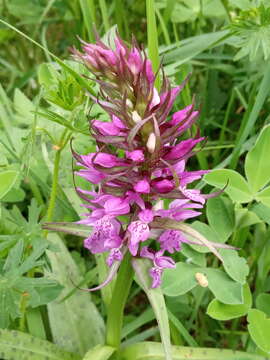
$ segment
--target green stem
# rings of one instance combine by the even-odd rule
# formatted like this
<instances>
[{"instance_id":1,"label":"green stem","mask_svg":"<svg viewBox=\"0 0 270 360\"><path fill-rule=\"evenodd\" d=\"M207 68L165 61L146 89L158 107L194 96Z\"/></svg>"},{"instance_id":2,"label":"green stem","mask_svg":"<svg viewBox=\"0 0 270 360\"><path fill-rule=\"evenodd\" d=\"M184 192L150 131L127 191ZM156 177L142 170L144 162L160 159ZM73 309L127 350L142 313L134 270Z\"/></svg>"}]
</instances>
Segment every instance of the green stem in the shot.
<instances>
[{"instance_id":1,"label":"green stem","mask_svg":"<svg viewBox=\"0 0 270 360\"><path fill-rule=\"evenodd\" d=\"M114 288L111 302L108 308L107 324L106 343L108 345L119 349L121 338L121 334L123 319L123 314L125 305L130 289L133 279L133 269L131 265L130 253L127 253L124 258L121 265Z\"/></svg>"},{"instance_id":2,"label":"green stem","mask_svg":"<svg viewBox=\"0 0 270 360\"><path fill-rule=\"evenodd\" d=\"M61 156L61 152L65 146L69 137L70 136L65 137L69 129L65 129L57 146L54 162L53 178L52 182L52 186L50 196L46 219L47 222L51 222L53 218L53 213L54 211L57 194L58 185L59 169L60 162ZM44 231L44 236L46 237L48 233L48 229Z\"/></svg>"}]
</instances>

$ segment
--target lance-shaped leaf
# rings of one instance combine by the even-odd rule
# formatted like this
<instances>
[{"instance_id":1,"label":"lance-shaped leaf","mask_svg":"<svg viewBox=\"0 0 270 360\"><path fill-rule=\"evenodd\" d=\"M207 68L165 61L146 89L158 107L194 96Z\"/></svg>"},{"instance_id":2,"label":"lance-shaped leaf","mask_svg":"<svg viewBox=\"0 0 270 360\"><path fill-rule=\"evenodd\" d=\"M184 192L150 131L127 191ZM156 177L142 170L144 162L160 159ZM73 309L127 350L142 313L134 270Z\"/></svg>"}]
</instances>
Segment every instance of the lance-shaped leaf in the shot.
<instances>
[{"instance_id":1,"label":"lance-shaped leaf","mask_svg":"<svg viewBox=\"0 0 270 360\"><path fill-rule=\"evenodd\" d=\"M134 269L137 277L138 282L145 292L149 300L155 314L158 324L161 338L164 350L166 360L172 360L171 350L170 335L169 322L164 297L161 288L151 288L151 279L149 273L151 266L151 262L147 259L141 259L133 258L132 263Z\"/></svg>"},{"instance_id":2,"label":"lance-shaped leaf","mask_svg":"<svg viewBox=\"0 0 270 360\"><path fill-rule=\"evenodd\" d=\"M172 346L172 355L174 360L183 360L187 359L192 360L255 360L265 360L265 357L263 356L232 350L209 348L196 348L192 347ZM164 356L162 346L160 343L154 342L143 342L127 346L121 353L121 360L164 360Z\"/></svg>"},{"instance_id":3,"label":"lance-shaped leaf","mask_svg":"<svg viewBox=\"0 0 270 360\"><path fill-rule=\"evenodd\" d=\"M60 348L56 345L47 341L37 338L25 333L17 331L0 330L0 355L2 359L9 360L23 360L21 359L30 360L77 360L81 359L79 355L67 352Z\"/></svg>"},{"instance_id":4,"label":"lance-shaped leaf","mask_svg":"<svg viewBox=\"0 0 270 360\"><path fill-rule=\"evenodd\" d=\"M84 225L71 222L52 222L50 223L44 223L42 226L43 229L45 229L57 232L62 232L81 237L85 238L89 236L91 232L92 228L92 227Z\"/></svg>"}]
</instances>

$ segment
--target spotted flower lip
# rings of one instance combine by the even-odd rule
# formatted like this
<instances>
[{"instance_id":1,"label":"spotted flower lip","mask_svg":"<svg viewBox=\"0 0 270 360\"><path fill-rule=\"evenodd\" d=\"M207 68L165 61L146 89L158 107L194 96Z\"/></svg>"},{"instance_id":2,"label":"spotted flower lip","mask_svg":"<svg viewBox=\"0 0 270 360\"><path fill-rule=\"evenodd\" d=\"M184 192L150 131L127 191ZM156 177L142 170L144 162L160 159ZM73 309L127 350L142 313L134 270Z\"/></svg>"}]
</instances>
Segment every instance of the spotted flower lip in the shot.
<instances>
[{"instance_id":1,"label":"spotted flower lip","mask_svg":"<svg viewBox=\"0 0 270 360\"><path fill-rule=\"evenodd\" d=\"M185 132L193 126L199 114L193 103L170 115L173 106L186 81L175 87L171 87L169 80L162 71L162 84L160 92L155 86L156 75L153 70L151 62L133 39L130 47L117 35L114 42L115 48L111 48L98 39L95 44L82 43L82 52L74 50L76 60L83 62L92 74L100 89L99 96L93 99L108 115L108 122L97 119L91 120L90 124L93 137L96 141L96 151L85 155L81 155L72 150L79 169L76 174L91 183L91 190L76 189L83 202L82 207L90 211L79 222L93 227L92 232L84 242L84 246L92 253L108 252L107 263L111 269L116 269L127 251L134 257L148 258L152 263L149 273L153 288L160 286L164 269L174 267L175 263L171 256L176 252L181 251L181 244L190 242L182 232L174 229L157 230L154 225L159 218L168 223L173 221L180 222L196 217L200 214L208 195L202 194L200 190L191 187L192 182L200 179L209 170L187 171L187 160L194 155L196 147L205 140L198 131L193 138ZM169 205L165 207L162 199L168 199ZM94 289L99 289L108 281ZM110 271L109 279L113 276Z\"/></svg>"}]
</instances>

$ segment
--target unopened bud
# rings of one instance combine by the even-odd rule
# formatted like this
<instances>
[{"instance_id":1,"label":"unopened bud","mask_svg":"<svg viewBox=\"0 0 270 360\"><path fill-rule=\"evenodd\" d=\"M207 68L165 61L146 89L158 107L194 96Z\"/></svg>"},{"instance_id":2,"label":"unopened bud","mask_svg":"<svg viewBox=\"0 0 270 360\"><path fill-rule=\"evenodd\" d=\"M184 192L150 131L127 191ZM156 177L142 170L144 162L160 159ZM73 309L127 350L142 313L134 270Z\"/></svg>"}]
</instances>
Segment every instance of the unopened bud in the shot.
<instances>
[{"instance_id":1,"label":"unopened bud","mask_svg":"<svg viewBox=\"0 0 270 360\"><path fill-rule=\"evenodd\" d=\"M196 273L195 276L196 279L199 285L203 287L207 287L208 286L208 282L207 278L204 274L200 273Z\"/></svg>"},{"instance_id":2,"label":"unopened bud","mask_svg":"<svg viewBox=\"0 0 270 360\"><path fill-rule=\"evenodd\" d=\"M133 111L132 114L132 120L136 123L140 122L142 119L138 113L137 111Z\"/></svg>"},{"instance_id":3,"label":"unopened bud","mask_svg":"<svg viewBox=\"0 0 270 360\"><path fill-rule=\"evenodd\" d=\"M54 150L58 151L59 149L60 151L61 147L57 145L53 145L52 149L53 147L53 151Z\"/></svg>"},{"instance_id":4,"label":"unopened bud","mask_svg":"<svg viewBox=\"0 0 270 360\"><path fill-rule=\"evenodd\" d=\"M146 145L148 150L150 153L154 153L156 145L156 137L154 133L151 133L148 138L147 143Z\"/></svg>"}]
</instances>

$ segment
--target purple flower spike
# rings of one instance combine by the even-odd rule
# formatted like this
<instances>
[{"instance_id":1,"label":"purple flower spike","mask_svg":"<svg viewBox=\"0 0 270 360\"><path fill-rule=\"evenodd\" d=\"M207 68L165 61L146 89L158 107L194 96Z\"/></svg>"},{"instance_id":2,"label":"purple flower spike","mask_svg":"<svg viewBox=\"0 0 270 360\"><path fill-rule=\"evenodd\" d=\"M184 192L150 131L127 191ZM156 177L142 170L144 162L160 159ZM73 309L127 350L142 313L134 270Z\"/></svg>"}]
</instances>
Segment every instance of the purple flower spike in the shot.
<instances>
[{"instance_id":1,"label":"purple flower spike","mask_svg":"<svg viewBox=\"0 0 270 360\"><path fill-rule=\"evenodd\" d=\"M83 201L82 206L89 211L79 223L93 227L92 232L84 242L84 246L92 253L107 252L107 265L113 268L122 261L123 255L127 251L134 257L146 257L154 263L150 271L153 288L160 286L163 269L172 268L176 265L169 255L181 250L181 243L190 243L182 232L167 227L175 222L179 223L200 215L200 211L209 195L205 195L190 186L193 181L200 180L208 170L190 171L186 169L188 159L195 154L194 148L205 139L199 135L199 130L193 138L186 132L195 122L198 116L194 103L170 115L176 99L187 81L173 88L165 74L162 78L161 91L155 89L155 75L151 62L133 39L131 46L127 45L118 35L115 39L115 49L110 48L97 38L96 44L82 43L83 53L74 50L74 57L86 65L100 89L97 98L91 97L108 115L106 121L91 120L91 133L96 141L96 151L86 155L80 155L73 151L73 155L80 169L76 171L77 175L87 180L91 185L85 190L77 187L77 192ZM142 244L149 239L156 242L155 252ZM112 274L105 283L93 289L99 289L112 278ZM155 225L164 224L160 227Z\"/></svg>"}]
</instances>

